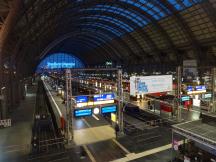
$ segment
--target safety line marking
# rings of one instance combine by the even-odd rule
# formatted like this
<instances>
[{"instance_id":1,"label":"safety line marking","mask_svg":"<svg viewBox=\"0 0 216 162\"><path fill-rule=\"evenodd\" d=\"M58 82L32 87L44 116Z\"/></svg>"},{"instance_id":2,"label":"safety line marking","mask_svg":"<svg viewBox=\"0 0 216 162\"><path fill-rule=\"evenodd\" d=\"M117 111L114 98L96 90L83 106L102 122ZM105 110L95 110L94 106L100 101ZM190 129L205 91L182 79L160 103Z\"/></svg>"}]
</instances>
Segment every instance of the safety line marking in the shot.
<instances>
[{"instance_id":1,"label":"safety line marking","mask_svg":"<svg viewBox=\"0 0 216 162\"><path fill-rule=\"evenodd\" d=\"M85 150L89 157L92 162L96 162L96 160L86 145L83 145L84 150Z\"/></svg>"},{"instance_id":2,"label":"safety line marking","mask_svg":"<svg viewBox=\"0 0 216 162\"><path fill-rule=\"evenodd\" d=\"M92 116L97 120L99 121L100 119L96 116L93 114Z\"/></svg>"},{"instance_id":3,"label":"safety line marking","mask_svg":"<svg viewBox=\"0 0 216 162\"><path fill-rule=\"evenodd\" d=\"M53 102L57 109L60 116L62 117L62 114L59 108L59 107L55 101L47 86L45 82L43 81L46 88Z\"/></svg>"},{"instance_id":4,"label":"safety line marking","mask_svg":"<svg viewBox=\"0 0 216 162\"><path fill-rule=\"evenodd\" d=\"M112 139L112 141L118 145L126 154L130 154L130 151L127 149L122 145L115 139Z\"/></svg>"},{"instance_id":5,"label":"safety line marking","mask_svg":"<svg viewBox=\"0 0 216 162\"><path fill-rule=\"evenodd\" d=\"M91 126L84 118L82 119L86 125L90 128L91 128Z\"/></svg>"},{"instance_id":6,"label":"safety line marking","mask_svg":"<svg viewBox=\"0 0 216 162\"><path fill-rule=\"evenodd\" d=\"M155 148L142 152L138 153L131 153L127 155L126 156L126 157L118 159L111 161L112 162L126 162L137 159L144 157L164 151L172 148L172 143L169 144ZM183 140L178 142L180 143L178 144L183 144Z\"/></svg>"}]
</instances>

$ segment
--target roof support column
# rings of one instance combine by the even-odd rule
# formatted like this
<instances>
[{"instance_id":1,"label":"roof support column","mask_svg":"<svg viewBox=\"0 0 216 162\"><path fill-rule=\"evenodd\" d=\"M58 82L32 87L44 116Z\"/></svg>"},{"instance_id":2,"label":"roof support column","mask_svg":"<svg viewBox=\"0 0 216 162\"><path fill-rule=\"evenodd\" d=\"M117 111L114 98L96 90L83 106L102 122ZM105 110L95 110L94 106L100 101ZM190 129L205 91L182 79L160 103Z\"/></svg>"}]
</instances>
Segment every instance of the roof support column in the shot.
<instances>
[{"instance_id":1,"label":"roof support column","mask_svg":"<svg viewBox=\"0 0 216 162\"><path fill-rule=\"evenodd\" d=\"M14 0L11 4L10 6L10 10L6 19L5 20L4 25L3 23L2 27L0 31L0 87L4 86L3 85L3 56L5 52L6 48L5 47L8 42L9 38L9 36L11 33L13 27L16 22L19 12L21 4L21 0Z\"/></svg>"}]
</instances>

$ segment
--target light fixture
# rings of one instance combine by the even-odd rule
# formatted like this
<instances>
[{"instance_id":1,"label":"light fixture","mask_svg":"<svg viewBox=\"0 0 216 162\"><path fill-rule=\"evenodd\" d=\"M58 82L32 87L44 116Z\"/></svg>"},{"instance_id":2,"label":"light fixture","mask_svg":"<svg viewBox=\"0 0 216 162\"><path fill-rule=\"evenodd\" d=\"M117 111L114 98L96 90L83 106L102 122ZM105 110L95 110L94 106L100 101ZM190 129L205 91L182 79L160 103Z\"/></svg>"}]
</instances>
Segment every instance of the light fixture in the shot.
<instances>
[{"instance_id":1,"label":"light fixture","mask_svg":"<svg viewBox=\"0 0 216 162\"><path fill-rule=\"evenodd\" d=\"M95 108L94 107L93 112L95 115L99 114L100 110L99 108Z\"/></svg>"}]
</instances>

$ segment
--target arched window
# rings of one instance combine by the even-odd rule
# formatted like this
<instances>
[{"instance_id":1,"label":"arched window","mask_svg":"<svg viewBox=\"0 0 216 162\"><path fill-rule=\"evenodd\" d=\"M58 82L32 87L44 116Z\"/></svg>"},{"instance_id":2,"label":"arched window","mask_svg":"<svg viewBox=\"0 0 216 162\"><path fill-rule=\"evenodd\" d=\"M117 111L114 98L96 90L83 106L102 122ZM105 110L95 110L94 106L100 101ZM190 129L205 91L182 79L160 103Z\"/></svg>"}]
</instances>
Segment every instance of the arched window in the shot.
<instances>
[{"instance_id":1,"label":"arched window","mask_svg":"<svg viewBox=\"0 0 216 162\"><path fill-rule=\"evenodd\" d=\"M83 68L84 66L84 65L81 61L81 60L74 56L70 54L62 53L56 53L52 54L43 59L37 67L36 73L37 72L43 72L41 71L48 69L46 70L58 69L75 68Z\"/></svg>"}]
</instances>

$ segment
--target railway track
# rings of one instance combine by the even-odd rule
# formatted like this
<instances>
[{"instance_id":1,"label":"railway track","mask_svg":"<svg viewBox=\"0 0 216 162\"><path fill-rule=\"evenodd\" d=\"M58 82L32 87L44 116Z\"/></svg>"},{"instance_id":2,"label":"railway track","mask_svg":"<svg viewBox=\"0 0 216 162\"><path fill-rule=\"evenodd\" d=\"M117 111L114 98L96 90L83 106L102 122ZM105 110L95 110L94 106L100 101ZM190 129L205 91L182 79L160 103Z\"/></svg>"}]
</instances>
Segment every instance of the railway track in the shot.
<instances>
[{"instance_id":1,"label":"railway track","mask_svg":"<svg viewBox=\"0 0 216 162\"><path fill-rule=\"evenodd\" d=\"M37 157L43 157L44 154L52 154L62 152L66 151L65 150L64 143L64 139L59 133L58 128L55 127L53 119L55 119L52 115L52 109L50 109L47 100L44 88L42 82L39 81L38 85L38 89L36 99L35 111L34 116L34 122L32 132L32 152L30 156L30 159L34 159Z\"/></svg>"}]
</instances>

